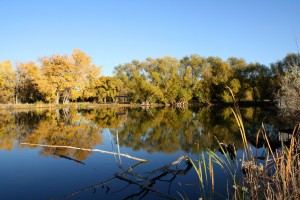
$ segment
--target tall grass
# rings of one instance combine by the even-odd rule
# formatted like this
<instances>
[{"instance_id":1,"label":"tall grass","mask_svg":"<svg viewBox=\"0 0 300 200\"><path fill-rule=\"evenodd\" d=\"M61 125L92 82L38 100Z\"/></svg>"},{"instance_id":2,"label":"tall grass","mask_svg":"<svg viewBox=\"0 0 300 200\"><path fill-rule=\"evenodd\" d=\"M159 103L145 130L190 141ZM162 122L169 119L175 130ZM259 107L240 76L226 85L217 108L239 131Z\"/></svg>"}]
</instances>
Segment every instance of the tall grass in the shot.
<instances>
[{"instance_id":1,"label":"tall grass","mask_svg":"<svg viewBox=\"0 0 300 200\"><path fill-rule=\"evenodd\" d=\"M260 187L263 191L254 191L254 196L262 196L266 199L300 199L300 189L299 191L300 183L300 143L299 139L300 129L300 124L299 124L294 128L289 146L282 144L281 151L276 151L270 150L269 159L264 167L264 172L261 177L257 177L261 182ZM264 128L263 130L264 134L266 134ZM249 182L247 178L245 182Z\"/></svg>"},{"instance_id":2,"label":"tall grass","mask_svg":"<svg viewBox=\"0 0 300 200\"><path fill-rule=\"evenodd\" d=\"M295 126L289 146L282 144L281 150L273 150L267 136L268 135L263 122L261 128L257 133L257 137L262 134L267 145L268 152L264 163L259 163L255 158L254 151L249 147L243 122L241 113L237 102L231 89L228 88L232 96L234 103L234 108L232 108L232 112L238 125L241 136L243 141L244 153L243 157L240 162L236 157L235 165L231 160L229 155L218 140L217 140L221 150L225 156L219 156L213 151L207 148L208 163L206 160L203 152L199 156L197 161L189 160L192 164L199 178L201 194L202 194L201 198L212 199L214 195L215 178L214 175L214 166L218 166L228 173L228 188L234 187L234 193L230 195L230 189L228 189L227 199L267 199L269 200L300 199L300 140L300 123ZM244 175L241 179L237 177L237 170L243 171Z\"/></svg>"}]
</instances>

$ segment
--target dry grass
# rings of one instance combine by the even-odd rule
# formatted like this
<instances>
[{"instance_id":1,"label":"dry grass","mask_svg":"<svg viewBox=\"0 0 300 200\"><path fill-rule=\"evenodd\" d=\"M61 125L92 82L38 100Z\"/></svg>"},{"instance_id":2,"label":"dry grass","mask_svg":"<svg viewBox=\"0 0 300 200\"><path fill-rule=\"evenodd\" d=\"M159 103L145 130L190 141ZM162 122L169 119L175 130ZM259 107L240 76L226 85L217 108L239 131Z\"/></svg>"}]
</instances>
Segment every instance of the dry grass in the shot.
<instances>
[{"instance_id":1,"label":"dry grass","mask_svg":"<svg viewBox=\"0 0 300 200\"><path fill-rule=\"evenodd\" d=\"M248 188L248 192L249 196L253 199L274 199L278 200L293 199L300 199L300 192L299 188L300 184L300 143L299 139L300 129L300 123L295 127L289 146L282 145L281 151L276 150L272 151L269 147L269 152L267 156L266 161L264 165L260 164L259 166L256 162L244 161L243 166L247 171L244 181ZM262 128L263 134L266 134L264 128ZM267 143L269 144L267 137L266 139Z\"/></svg>"},{"instance_id":2,"label":"dry grass","mask_svg":"<svg viewBox=\"0 0 300 200\"><path fill-rule=\"evenodd\" d=\"M115 107L136 107L140 105L136 104L125 104L111 103L103 104L84 102L77 102L65 104L51 104L39 102L32 104L0 104L0 110L14 110L29 109L27 110L36 109L49 109L56 108L54 109L67 108L75 108L77 109L88 108Z\"/></svg>"},{"instance_id":3,"label":"dry grass","mask_svg":"<svg viewBox=\"0 0 300 200\"><path fill-rule=\"evenodd\" d=\"M252 149L248 146L248 142L245 131L240 110L238 105L230 88L229 88L235 103L232 111L239 127L244 146L244 155L242 161L241 169L238 169L238 165L232 166L229 154L224 151L219 141L220 146L225 156L225 159L219 156L209 149L207 150L209 163L205 163L204 152L195 163L190 158L190 161L193 165L197 173L199 179L201 192L204 198L212 198L213 196L215 181L213 166L217 165L229 172L228 179L231 180L231 185L234 189L234 194L228 194L228 199L253 199L284 200L288 199L295 200L300 199L300 123L295 126L289 145L287 146L282 143L282 146L280 150L272 150L271 145L268 139L266 131L263 122L261 128L257 134L257 139L260 134L264 136L267 146L268 152L264 162L258 162ZM241 181L236 177L237 171L235 170L241 170L244 172L244 176ZM210 196L204 193L207 185L211 185L210 192Z\"/></svg>"}]
</instances>

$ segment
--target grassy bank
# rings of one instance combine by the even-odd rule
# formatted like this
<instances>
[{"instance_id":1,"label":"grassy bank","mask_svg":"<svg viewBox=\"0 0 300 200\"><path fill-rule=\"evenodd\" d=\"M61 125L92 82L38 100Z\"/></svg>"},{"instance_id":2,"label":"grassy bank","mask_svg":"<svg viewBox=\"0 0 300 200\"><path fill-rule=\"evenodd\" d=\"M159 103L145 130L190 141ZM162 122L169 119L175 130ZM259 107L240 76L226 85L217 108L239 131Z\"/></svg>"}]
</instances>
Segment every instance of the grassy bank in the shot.
<instances>
[{"instance_id":1,"label":"grassy bank","mask_svg":"<svg viewBox=\"0 0 300 200\"><path fill-rule=\"evenodd\" d=\"M235 104L233 103L218 102L214 102L211 104L205 104L197 102L191 102L187 105L182 106L182 105L161 104L159 103L152 103L149 105L142 105L138 103L101 103L79 102L73 102L66 104L54 104L48 103L38 102L36 103L31 103L9 104L0 104L0 110L11 110L32 109L49 109L74 108L78 109L87 108L98 108L119 107L140 107L144 108L155 107L176 107L180 108L193 107L197 107L218 106L223 107L228 106L232 106ZM269 105L267 106L274 105L274 103L272 102L260 102L248 101L238 102L242 106L262 106Z\"/></svg>"},{"instance_id":2,"label":"grassy bank","mask_svg":"<svg viewBox=\"0 0 300 200\"><path fill-rule=\"evenodd\" d=\"M30 104L0 104L0 110L7 110L11 111L18 110L25 110L44 109L53 109L72 108L79 109L98 108L118 107L138 107L141 105L137 104L112 104L114 103L108 104L102 104L83 102L85 103L78 103L58 104L46 104L42 103Z\"/></svg>"}]
</instances>

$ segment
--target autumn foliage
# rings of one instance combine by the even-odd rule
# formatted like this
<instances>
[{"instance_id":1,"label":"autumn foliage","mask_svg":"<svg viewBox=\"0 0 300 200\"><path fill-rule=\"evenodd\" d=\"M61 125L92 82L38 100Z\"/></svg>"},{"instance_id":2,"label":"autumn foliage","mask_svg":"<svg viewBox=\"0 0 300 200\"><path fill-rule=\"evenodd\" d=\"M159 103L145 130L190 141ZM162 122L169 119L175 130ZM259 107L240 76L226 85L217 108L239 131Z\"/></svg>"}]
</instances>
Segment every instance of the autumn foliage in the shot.
<instances>
[{"instance_id":1,"label":"autumn foliage","mask_svg":"<svg viewBox=\"0 0 300 200\"><path fill-rule=\"evenodd\" d=\"M224 60L218 57L202 57L198 55L187 56L179 60L173 57L152 58L150 57L143 61L134 60L129 63L121 64L115 67L114 76L100 76L101 68L92 63L92 58L76 48L71 55L56 55L41 57L38 62L18 63L15 71L10 61L0 62L0 103L32 103L41 102L58 104L78 101L101 102L118 102L116 96L125 96L128 102L146 104L158 103L185 106L191 101L209 104L216 102L231 102L231 97L225 87L229 86L235 94L238 101L271 102L280 99L286 99L284 86L290 73L289 63L293 61L294 69L292 78L299 82L299 54L289 54L282 60L267 66L257 63L248 63L243 59L234 57Z\"/></svg>"}]
</instances>

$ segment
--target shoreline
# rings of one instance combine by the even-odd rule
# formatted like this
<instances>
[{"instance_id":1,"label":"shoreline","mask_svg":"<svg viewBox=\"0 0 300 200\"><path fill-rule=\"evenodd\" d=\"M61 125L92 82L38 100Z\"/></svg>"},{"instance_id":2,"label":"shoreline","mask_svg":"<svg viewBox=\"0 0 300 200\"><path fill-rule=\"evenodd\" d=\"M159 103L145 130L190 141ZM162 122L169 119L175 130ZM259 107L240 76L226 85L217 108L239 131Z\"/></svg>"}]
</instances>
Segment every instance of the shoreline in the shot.
<instances>
[{"instance_id":1,"label":"shoreline","mask_svg":"<svg viewBox=\"0 0 300 200\"><path fill-rule=\"evenodd\" d=\"M158 107L175 107L169 104L160 104L156 103L149 105L145 106L137 103L131 103L133 104L127 103L128 104L112 103L101 103L79 102L73 102L75 103L61 104L46 104L48 103L42 104L43 103L36 104L32 103L32 104L27 103L17 104L0 104L0 111L3 110L10 110L8 111L16 110L20 110L24 109L28 110L35 109L54 109L73 108L78 109L97 108L126 107L130 107L134 108L139 107L143 108ZM182 107L178 106L178 108L199 107L215 107L232 106L233 104L234 103L216 102L212 102L212 104L205 104L197 102L190 102L186 107ZM250 101L247 101L243 102L239 102L240 107L255 106L274 106L274 102L260 102Z\"/></svg>"},{"instance_id":2,"label":"shoreline","mask_svg":"<svg viewBox=\"0 0 300 200\"><path fill-rule=\"evenodd\" d=\"M0 104L0 111L3 110L8 110L13 111L11 110L29 109L27 110L34 109L54 109L73 108L78 109L95 108L99 108L118 107L137 107L140 105L136 104L117 104L113 103L109 104L102 104L83 102L82 103L76 102L78 103L59 104L46 104L48 103L42 104L31 104L27 103L23 104Z\"/></svg>"}]
</instances>

